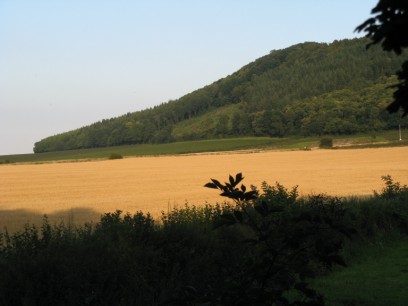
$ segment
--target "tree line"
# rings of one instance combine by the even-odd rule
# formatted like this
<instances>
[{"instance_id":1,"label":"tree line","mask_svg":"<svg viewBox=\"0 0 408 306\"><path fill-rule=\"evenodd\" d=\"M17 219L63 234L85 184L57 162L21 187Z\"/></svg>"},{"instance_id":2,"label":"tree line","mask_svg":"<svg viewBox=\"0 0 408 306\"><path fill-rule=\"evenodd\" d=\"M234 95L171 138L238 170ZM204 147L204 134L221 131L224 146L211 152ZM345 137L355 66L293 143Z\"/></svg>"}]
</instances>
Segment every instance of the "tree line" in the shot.
<instances>
[{"instance_id":1,"label":"tree line","mask_svg":"<svg viewBox=\"0 0 408 306\"><path fill-rule=\"evenodd\" d=\"M175 100L141 111L126 114L116 118L106 119L78 129L49 137L35 143L34 152L41 152L146 143L163 143L172 141L243 135L280 137L294 135L349 134L360 132L368 132L396 127L401 123L398 114L390 115L382 111L392 100L392 91L386 88L396 82L395 72L407 57L385 52L377 45L366 50L367 38L335 41L330 44L309 42L296 45L280 50L275 50L245 66L233 74Z\"/></svg>"}]
</instances>

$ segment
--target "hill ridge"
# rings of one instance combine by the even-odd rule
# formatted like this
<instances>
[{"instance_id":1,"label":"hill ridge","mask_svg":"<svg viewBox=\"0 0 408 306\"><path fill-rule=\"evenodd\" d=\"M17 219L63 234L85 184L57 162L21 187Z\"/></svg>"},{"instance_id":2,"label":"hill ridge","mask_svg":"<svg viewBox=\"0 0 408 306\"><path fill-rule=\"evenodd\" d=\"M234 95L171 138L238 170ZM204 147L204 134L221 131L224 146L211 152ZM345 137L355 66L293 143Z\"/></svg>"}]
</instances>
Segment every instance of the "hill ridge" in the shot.
<instances>
[{"instance_id":1,"label":"hill ridge","mask_svg":"<svg viewBox=\"0 0 408 306\"><path fill-rule=\"evenodd\" d=\"M365 48L368 41L365 37L355 39L337 40L330 43L303 42L284 49L274 50L237 70L230 75L189 93L176 100L169 101L144 110L125 114L115 118L105 119L77 129L46 138L34 144L34 152L41 152L147 143L162 143L181 140L189 140L231 136L266 136L279 137L291 135L348 134L394 128L399 122L397 117L380 111L391 101L392 91L385 89L396 82L394 75L406 57L384 52L380 47ZM323 95L344 90L343 95L336 94L335 98ZM331 108L325 107L326 102Z\"/></svg>"}]
</instances>

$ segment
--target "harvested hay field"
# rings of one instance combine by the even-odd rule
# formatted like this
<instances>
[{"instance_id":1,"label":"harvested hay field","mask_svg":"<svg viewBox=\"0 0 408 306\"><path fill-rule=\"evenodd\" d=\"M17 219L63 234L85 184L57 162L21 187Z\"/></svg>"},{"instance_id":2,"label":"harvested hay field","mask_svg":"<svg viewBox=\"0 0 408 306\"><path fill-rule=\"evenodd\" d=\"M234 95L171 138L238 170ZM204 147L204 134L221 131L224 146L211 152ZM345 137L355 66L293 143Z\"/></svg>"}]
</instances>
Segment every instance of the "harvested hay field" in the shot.
<instances>
[{"instance_id":1,"label":"harvested hay field","mask_svg":"<svg viewBox=\"0 0 408 306\"><path fill-rule=\"evenodd\" d=\"M226 180L229 174L243 173L245 178L244 183L248 186L252 184L259 187L264 180L272 185L277 181L287 187L298 185L301 195L324 193L340 196L349 196L370 195L375 190L380 190L384 186L380 176L388 174L403 184L408 184L408 147L343 150L289 151L273 151L254 153L231 153L154 157L140 157L117 160L36 164L0 165L0 227L7 226L11 231L27 222L40 223L43 214L47 214L51 221L63 220L75 223L96 220L104 213L118 210L133 213L139 210L150 213L156 217L163 211L175 206L181 207L186 202L197 205L224 201L216 191L202 187L212 178Z\"/></svg>"}]
</instances>

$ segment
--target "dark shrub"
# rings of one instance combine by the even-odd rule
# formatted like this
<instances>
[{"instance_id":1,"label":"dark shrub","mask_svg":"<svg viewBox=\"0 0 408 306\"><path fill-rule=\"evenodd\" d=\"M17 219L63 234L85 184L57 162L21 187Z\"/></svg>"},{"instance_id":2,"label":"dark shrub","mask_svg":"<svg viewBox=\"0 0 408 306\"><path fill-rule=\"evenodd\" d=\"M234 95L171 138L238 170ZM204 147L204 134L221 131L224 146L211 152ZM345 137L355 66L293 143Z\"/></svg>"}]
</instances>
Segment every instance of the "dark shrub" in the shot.
<instances>
[{"instance_id":1,"label":"dark shrub","mask_svg":"<svg viewBox=\"0 0 408 306\"><path fill-rule=\"evenodd\" d=\"M408 186L406 185L402 185L398 182L394 182L391 176L390 175L386 175L381 177L385 184L385 187L383 188L381 193L375 192L374 191L374 196L386 199L390 199L397 198L408 195Z\"/></svg>"},{"instance_id":2,"label":"dark shrub","mask_svg":"<svg viewBox=\"0 0 408 306\"><path fill-rule=\"evenodd\" d=\"M306 279L317 275L317 271L330 269L335 264L345 265L340 253L343 245L345 236L351 235L352 231L341 223L344 212L338 199L326 196L315 196L303 201L297 201L297 186L290 191L278 183L274 186L269 186L264 182L262 195L255 189L248 191L244 185L239 185L243 178L239 172L235 178L230 176L229 181L223 184L213 178L205 187L221 190L221 195L232 199L236 204L236 209L232 212L227 212L221 215L216 225L219 229L228 228L236 235L234 251L241 258L232 266L226 264L219 273L223 281L213 291L214 299L221 305L324 305L323 297L314 290L308 287ZM299 300L291 301L287 298L288 292L298 292Z\"/></svg>"},{"instance_id":3,"label":"dark shrub","mask_svg":"<svg viewBox=\"0 0 408 306\"><path fill-rule=\"evenodd\" d=\"M333 146L333 138L327 136L320 139L319 147L322 148L332 148Z\"/></svg>"},{"instance_id":4,"label":"dark shrub","mask_svg":"<svg viewBox=\"0 0 408 306\"><path fill-rule=\"evenodd\" d=\"M117 153L111 153L109 157L109 159L122 159L123 157L123 156Z\"/></svg>"},{"instance_id":5,"label":"dark shrub","mask_svg":"<svg viewBox=\"0 0 408 306\"><path fill-rule=\"evenodd\" d=\"M408 232L408 197L407 187L393 182L390 176L384 177L385 187L380 193L366 199L342 199L320 194L307 197L298 197L297 187L288 189L278 183L273 186L263 183L260 191L253 187L247 189L241 182L244 178L239 174L234 177L230 176L226 184L213 179L206 186L220 191L233 203L220 205L186 206L163 213L161 219L155 222L150 215L138 212L133 215L118 211L104 214L98 223L76 227L72 225L50 225L46 217L41 227L27 225L22 231L12 234L6 231L0 234L0 305L229 305L324 305L324 301L317 291L308 286L309 279L329 271L334 264L345 265L341 255L348 238L361 237L355 243L370 242L381 234L381 238L393 232L404 234Z\"/></svg>"}]
</instances>

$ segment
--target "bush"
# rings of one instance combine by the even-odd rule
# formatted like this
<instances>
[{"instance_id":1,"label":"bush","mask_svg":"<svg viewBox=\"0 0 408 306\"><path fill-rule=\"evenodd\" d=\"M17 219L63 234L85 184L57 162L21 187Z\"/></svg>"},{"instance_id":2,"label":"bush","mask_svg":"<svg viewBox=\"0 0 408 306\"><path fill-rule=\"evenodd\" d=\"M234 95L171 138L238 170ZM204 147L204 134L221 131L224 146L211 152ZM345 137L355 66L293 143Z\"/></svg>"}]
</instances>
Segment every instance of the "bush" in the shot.
<instances>
[{"instance_id":1,"label":"bush","mask_svg":"<svg viewBox=\"0 0 408 306\"><path fill-rule=\"evenodd\" d=\"M333 138L329 137L324 137L320 139L319 147L322 148L332 148L333 146Z\"/></svg>"},{"instance_id":2,"label":"bush","mask_svg":"<svg viewBox=\"0 0 408 306\"><path fill-rule=\"evenodd\" d=\"M263 182L262 195L255 189L248 191L244 185L238 186L244 177L239 173L235 177L229 176L229 182L223 184L214 179L205 187L222 190L222 195L232 199L236 204L236 210L221 215L216 227L230 227L236 237L235 253L240 254L241 259L224 275L220 274L225 279L224 283L217 287L217 298L221 305L325 305L322 296L308 286L306 279L317 275L318 271L330 269L335 264L345 265L340 253L346 236L350 236L354 232L342 224L344 212L337 198L325 196L316 196L304 201L297 201L298 194L296 186L290 191L278 183L272 187ZM300 300L290 301L286 296L291 292L296 292Z\"/></svg>"},{"instance_id":3,"label":"bush","mask_svg":"<svg viewBox=\"0 0 408 306\"><path fill-rule=\"evenodd\" d=\"M123 156L117 153L111 153L109 157L109 159L122 159L123 157Z\"/></svg>"},{"instance_id":4,"label":"bush","mask_svg":"<svg viewBox=\"0 0 408 306\"><path fill-rule=\"evenodd\" d=\"M205 186L222 191L222 195L227 197L234 203L225 205L186 206L163 213L161 219L156 222L152 217L141 212L131 215L118 211L103 215L97 224L78 227L67 225L50 225L45 217L42 227L27 226L20 233L0 233L0 305L300 305L324 305L322 297L307 285L310 279L330 270L331 266L336 264L345 265L341 255L348 237L355 239L355 227L363 241L393 231L403 234L408 232L408 222L407 187L394 182L389 176L383 178L386 186L382 192L364 200L346 200L319 194L307 197L299 197L297 187L288 189L278 183L271 186L264 182L260 191L253 187L248 189L240 183L244 177L240 173L223 184L214 179Z\"/></svg>"},{"instance_id":5,"label":"bush","mask_svg":"<svg viewBox=\"0 0 408 306\"><path fill-rule=\"evenodd\" d=\"M381 198L388 199L398 198L402 196L407 196L408 194L408 186L406 185L402 185L398 182L394 182L391 176L390 175L386 175L381 177L385 184L385 187L383 188L381 193L374 192L374 195Z\"/></svg>"}]
</instances>

